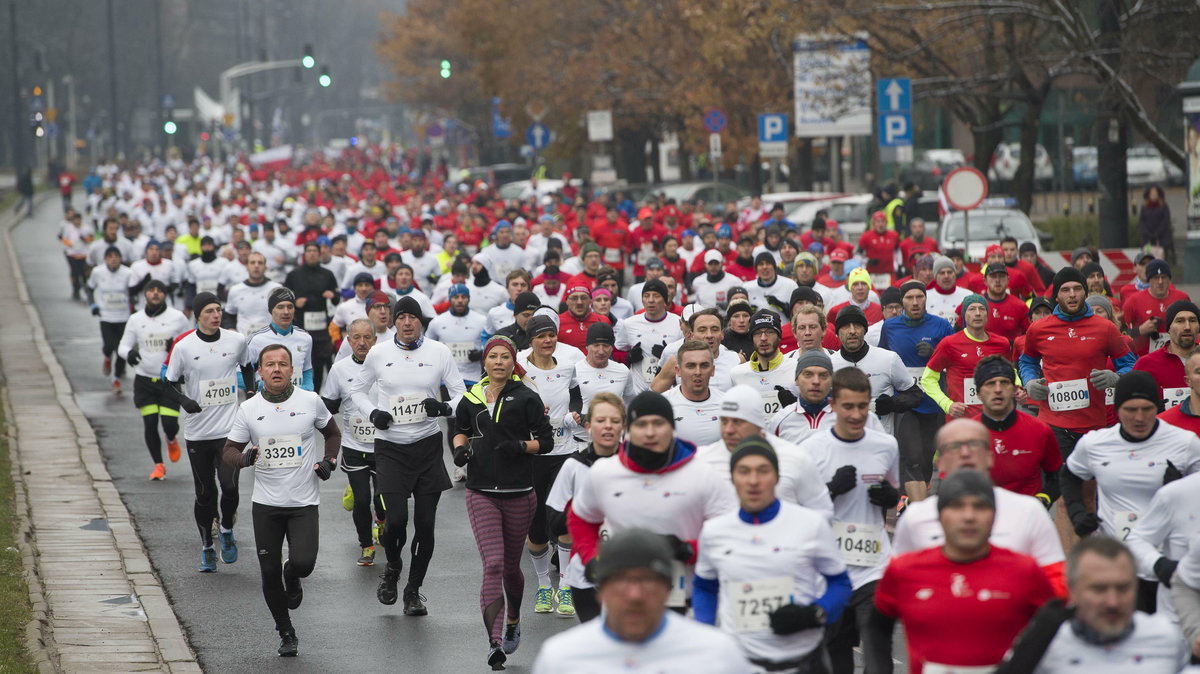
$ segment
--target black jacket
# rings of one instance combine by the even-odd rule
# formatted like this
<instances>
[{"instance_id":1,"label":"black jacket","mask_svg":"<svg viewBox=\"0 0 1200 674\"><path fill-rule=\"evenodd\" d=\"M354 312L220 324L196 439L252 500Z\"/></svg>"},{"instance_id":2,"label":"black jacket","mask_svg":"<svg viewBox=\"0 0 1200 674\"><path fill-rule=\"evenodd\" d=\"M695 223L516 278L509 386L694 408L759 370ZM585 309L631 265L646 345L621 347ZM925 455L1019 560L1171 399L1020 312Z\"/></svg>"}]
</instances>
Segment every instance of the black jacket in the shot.
<instances>
[{"instance_id":1,"label":"black jacket","mask_svg":"<svg viewBox=\"0 0 1200 674\"><path fill-rule=\"evenodd\" d=\"M318 315L315 319L327 327L328 323L328 307L340 300L340 288L332 272L320 266L310 267L302 264L290 272L285 279L284 285L295 293L298 298L302 297L307 298L304 308L297 307L295 323L309 331L313 336L314 341L330 341L331 337L326 329L318 329L314 323L306 321L306 314L312 313ZM334 295L333 300L328 300L322 295L326 291L332 291Z\"/></svg>"},{"instance_id":2,"label":"black jacket","mask_svg":"<svg viewBox=\"0 0 1200 674\"><path fill-rule=\"evenodd\" d=\"M539 395L515 377L506 383L495 404L494 412L489 413L486 403L485 390L488 381L486 377L464 394L457 408L455 418L455 432L470 437L471 454L466 488L484 492L512 492L527 491L532 488L532 466L533 456L527 453L517 456L497 450L502 443L511 440L538 440L540 455L553 450L553 431L545 411L545 406Z\"/></svg>"}]
</instances>

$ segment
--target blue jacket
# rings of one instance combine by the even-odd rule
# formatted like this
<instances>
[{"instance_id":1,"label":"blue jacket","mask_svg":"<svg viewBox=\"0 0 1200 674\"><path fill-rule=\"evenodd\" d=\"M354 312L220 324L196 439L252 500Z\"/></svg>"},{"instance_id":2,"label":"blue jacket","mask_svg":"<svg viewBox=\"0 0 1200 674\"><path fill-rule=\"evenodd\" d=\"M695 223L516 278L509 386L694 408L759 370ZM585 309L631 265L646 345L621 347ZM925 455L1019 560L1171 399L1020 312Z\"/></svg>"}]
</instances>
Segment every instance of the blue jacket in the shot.
<instances>
[{"instance_id":1,"label":"blue jacket","mask_svg":"<svg viewBox=\"0 0 1200 674\"><path fill-rule=\"evenodd\" d=\"M942 339L954 334L954 328L949 322L938 316L927 314L921 320L914 322L902 315L884 320L881 332L879 346L897 353L907 368L925 368L928 358L919 357L916 351L918 342L926 342L934 349ZM922 394L922 402L911 411L924 414L940 413L941 409L928 395Z\"/></svg>"}]
</instances>

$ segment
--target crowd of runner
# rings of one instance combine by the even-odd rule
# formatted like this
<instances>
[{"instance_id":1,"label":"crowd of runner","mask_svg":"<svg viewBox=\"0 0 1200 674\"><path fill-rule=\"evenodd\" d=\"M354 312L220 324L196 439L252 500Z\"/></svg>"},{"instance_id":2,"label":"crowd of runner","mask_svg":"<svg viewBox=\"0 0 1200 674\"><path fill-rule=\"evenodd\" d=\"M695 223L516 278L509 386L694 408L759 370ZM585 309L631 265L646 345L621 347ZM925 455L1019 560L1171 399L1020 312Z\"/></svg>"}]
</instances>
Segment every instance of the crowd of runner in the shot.
<instances>
[{"instance_id":1,"label":"crowd of runner","mask_svg":"<svg viewBox=\"0 0 1200 674\"><path fill-rule=\"evenodd\" d=\"M121 395L128 370L155 481L186 451L193 476L201 573L237 562L238 473L253 469L252 526L265 599L286 657L300 651L291 615L317 562L319 482L345 473L344 506L361 548L357 566L383 565L376 599L413 617L431 614L421 587L435 551L439 499L459 481L483 568L479 599L489 666L500 670L521 643L522 604L583 623L546 641L534 672L787 672L848 674L893 672L896 621L903 624L911 672L1179 672L1200 652L1200 504L1200 309L1174 285L1167 262L1142 254L1132 283L1116 288L1091 250L1077 249L1070 265L1049 268L1032 242L997 239L981 261L939 246L891 186L856 243L822 212L810 223L791 223L777 206L677 202L652 194L637 205L620 192L530 187L518 199L502 200L488 181L466 181L391 148L356 147L275 169L203 159L93 168L85 196L66 194L60 234L74 295L99 319L104 372ZM522 563L528 555L538 585L527 593Z\"/></svg>"}]
</instances>

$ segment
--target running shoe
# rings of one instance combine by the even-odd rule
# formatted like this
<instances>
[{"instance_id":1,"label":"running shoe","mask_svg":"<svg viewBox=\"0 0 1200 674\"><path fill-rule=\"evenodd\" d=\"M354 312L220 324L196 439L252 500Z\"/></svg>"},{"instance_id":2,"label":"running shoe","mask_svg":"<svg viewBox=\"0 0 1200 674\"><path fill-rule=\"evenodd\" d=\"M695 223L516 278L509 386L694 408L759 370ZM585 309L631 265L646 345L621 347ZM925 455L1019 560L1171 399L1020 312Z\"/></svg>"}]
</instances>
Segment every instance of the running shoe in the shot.
<instances>
[{"instance_id":1,"label":"running shoe","mask_svg":"<svg viewBox=\"0 0 1200 674\"><path fill-rule=\"evenodd\" d=\"M238 550L236 541L232 531L224 532L218 532L221 544L221 557L223 562L227 564L231 564L236 562L238 558Z\"/></svg>"},{"instance_id":2,"label":"running shoe","mask_svg":"<svg viewBox=\"0 0 1200 674\"><path fill-rule=\"evenodd\" d=\"M455 467L453 474L453 481L460 483L465 482L467 478L467 470L465 466Z\"/></svg>"},{"instance_id":3,"label":"running shoe","mask_svg":"<svg viewBox=\"0 0 1200 674\"><path fill-rule=\"evenodd\" d=\"M279 656L286 657L295 657L298 653L298 639L294 630L282 630L279 632L281 640L277 651Z\"/></svg>"},{"instance_id":4,"label":"running shoe","mask_svg":"<svg viewBox=\"0 0 1200 674\"><path fill-rule=\"evenodd\" d=\"M103 360L102 371L103 376L109 376L112 371L112 363L111 358L107 357Z\"/></svg>"},{"instance_id":5,"label":"running shoe","mask_svg":"<svg viewBox=\"0 0 1200 674\"><path fill-rule=\"evenodd\" d=\"M426 616L428 613L427 609L423 602L426 598L419 593L419 589L409 585L404 589L403 596L403 614L410 616Z\"/></svg>"},{"instance_id":6,"label":"running shoe","mask_svg":"<svg viewBox=\"0 0 1200 674\"><path fill-rule=\"evenodd\" d=\"M519 647L521 635L520 622L505 625L503 639L503 651L506 655L515 653Z\"/></svg>"},{"instance_id":7,"label":"running shoe","mask_svg":"<svg viewBox=\"0 0 1200 674\"><path fill-rule=\"evenodd\" d=\"M401 569L394 569L389 565L386 569L384 574L380 575L381 581L377 589L377 598L379 602L385 605L394 605L398 597L398 592L397 585Z\"/></svg>"},{"instance_id":8,"label":"running shoe","mask_svg":"<svg viewBox=\"0 0 1200 674\"><path fill-rule=\"evenodd\" d=\"M490 645L487 662L493 671L500 671L505 669L506 656L500 643L493 641Z\"/></svg>"},{"instance_id":9,"label":"running shoe","mask_svg":"<svg viewBox=\"0 0 1200 674\"><path fill-rule=\"evenodd\" d=\"M216 550L211 547L202 548L201 555L201 561L199 567L199 572L211 573L217 571L217 557Z\"/></svg>"},{"instance_id":10,"label":"running shoe","mask_svg":"<svg viewBox=\"0 0 1200 674\"><path fill-rule=\"evenodd\" d=\"M169 440L167 444L168 454L170 461L174 463L178 461L181 455L181 449L177 438Z\"/></svg>"},{"instance_id":11,"label":"running shoe","mask_svg":"<svg viewBox=\"0 0 1200 674\"><path fill-rule=\"evenodd\" d=\"M157 463L150 475L149 479L153 481L160 481L165 480L166 475L165 466L163 463Z\"/></svg>"},{"instance_id":12,"label":"running shoe","mask_svg":"<svg viewBox=\"0 0 1200 674\"><path fill-rule=\"evenodd\" d=\"M536 613L548 613L552 612L554 608L553 603L553 596L554 592L551 587L542 586L537 589L535 605L534 609Z\"/></svg>"},{"instance_id":13,"label":"running shoe","mask_svg":"<svg viewBox=\"0 0 1200 674\"><path fill-rule=\"evenodd\" d=\"M283 567L283 572L284 588L289 610L295 610L302 604L303 596L303 589L299 578L290 573L290 560L285 560Z\"/></svg>"},{"instance_id":14,"label":"running shoe","mask_svg":"<svg viewBox=\"0 0 1200 674\"><path fill-rule=\"evenodd\" d=\"M373 526L373 530L372 534L373 542L377 547L380 543L382 534L385 524L383 521L376 521Z\"/></svg>"},{"instance_id":15,"label":"running shoe","mask_svg":"<svg viewBox=\"0 0 1200 674\"><path fill-rule=\"evenodd\" d=\"M375 546L370 546L368 547L363 547L361 555L357 562L357 566L373 566L375 557Z\"/></svg>"},{"instance_id":16,"label":"running shoe","mask_svg":"<svg viewBox=\"0 0 1200 674\"><path fill-rule=\"evenodd\" d=\"M354 493L351 486L347 485L343 493L342 500L342 506L347 511L353 511L355 503Z\"/></svg>"},{"instance_id":17,"label":"running shoe","mask_svg":"<svg viewBox=\"0 0 1200 674\"><path fill-rule=\"evenodd\" d=\"M573 603L573 596L572 589L568 586L560 586L557 593L557 607L556 614L562 617L574 617L576 613Z\"/></svg>"},{"instance_id":18,"label":"running shoe","mask_svg":"<svg viewBox=\"0 0 1200 674\"><path fill-rule=\"evenodd\" d=\"M122 382L118 379L114 379L112 382L112 392L115 394L120 394L122 391Z\"/></svg>"}]
</instances>

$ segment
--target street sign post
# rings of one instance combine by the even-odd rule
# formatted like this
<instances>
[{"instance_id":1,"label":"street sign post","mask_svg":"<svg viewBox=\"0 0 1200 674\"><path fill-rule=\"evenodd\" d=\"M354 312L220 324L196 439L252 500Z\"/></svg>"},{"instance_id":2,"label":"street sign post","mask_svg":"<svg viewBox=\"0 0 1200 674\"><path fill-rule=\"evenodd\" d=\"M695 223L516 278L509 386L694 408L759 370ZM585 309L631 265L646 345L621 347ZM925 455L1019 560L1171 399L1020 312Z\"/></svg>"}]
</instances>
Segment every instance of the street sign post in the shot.
<instances>
[{"instance_id":1,"label":"street sign post","mask_svg":"<svg viewBox=\"0 0 1200 674\"><path fill-rule=\"evenodd\" d=\"M445 143L445 130L441 123L435 122L425 128L425 135L429 143L430 147L443 147Z\"/></svg>"},{"instance_id":2,"label":"street sign post","mask_svg":"<svg viewBox=\"0 0 1200 674\"><path fill-rule=\"evenodd\" d=\"M712 134L718 134L725 130L727 126L727 118L723 110L716 108L711 108L704 112L703 120L705 128Z\"/></svg>"},{"instance_id":3,"label":"street sign post","mask_svg":"<svg viewBox=\"0 0 1200 674\"><path fill-rule=\"evenodd\" d=\"M759 151L760 157L770 159L786 158L788 150L788 116L784 114L760 114L758 119Z\"/></svg>"},{"instance_id":4,"label":"street sign post","mask_svg":"<svg viewBox=\"0 0 1200 674\"><path fill-rule=\"evenodd\" d=\"M911 107L911 80L907 78L890 78L877 81L878 129L880 148L912 147L913 137Z\"/></svg>"},{"instance_id":5,"label":"street sign post","mask_svg":"<svg viewBox=\"0 0 1200 674\"><path fill-rule=\"evenodd\" d=\"M544 149L549 143L551 139L551 133L548 127L540 122L534 122L528 128L526 135L526 143L536 151Z\"/></svg>"},{"instance_id":6,"label":"street sign post","mask_svg":"<svg viewBox=\"0 0 1200 674\"><path fill-rule=\"evenodd\" d=\"M951 206L956 209L963 211L964 219L964 241L963 252L968 254L970 241L969 226L969 211L979 206L988 195L988 183L986 177L978 170L973 167L965 166L952 170L945 179L942 187L943 193Z\"/></svg>"},{"instance_id":7,"label":"street sign post","mask_svg":"<svg viewBox=\"0 0 1200 674\"><path fill-rule=\"evenodd\" d=\"M607 142L613 140L613 122L611 110L594 110L588 111L586 117L587 121L588 139L592 142Z\"/></svg>"}]
</instances>

